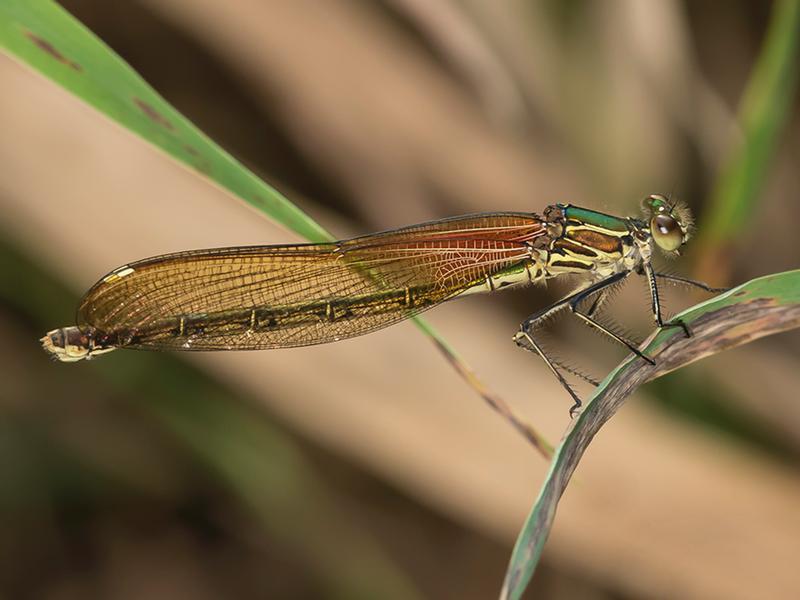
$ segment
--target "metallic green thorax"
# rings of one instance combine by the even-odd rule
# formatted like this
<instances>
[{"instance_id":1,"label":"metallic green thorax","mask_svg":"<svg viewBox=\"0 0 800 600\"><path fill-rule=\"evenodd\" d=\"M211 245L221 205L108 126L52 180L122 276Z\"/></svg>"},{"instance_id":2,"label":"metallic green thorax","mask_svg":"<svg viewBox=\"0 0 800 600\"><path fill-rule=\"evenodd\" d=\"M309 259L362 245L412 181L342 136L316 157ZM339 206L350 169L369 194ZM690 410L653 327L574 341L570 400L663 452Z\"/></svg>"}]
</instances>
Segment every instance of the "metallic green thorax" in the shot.
<instances>
[{"instance_id":1,"label":"metallic green thorax","mask_svg":"<svg viewBox=\"0 0 800 600\"><path fill-rule=\"evenodd\" d=\"M575 220L589 225L593 225L600 228L612 231L623 232L628 232L628 219L622 218L592 210L570 205L558 205L562 209L567 220Z\"/></svg>"}]
</instances>

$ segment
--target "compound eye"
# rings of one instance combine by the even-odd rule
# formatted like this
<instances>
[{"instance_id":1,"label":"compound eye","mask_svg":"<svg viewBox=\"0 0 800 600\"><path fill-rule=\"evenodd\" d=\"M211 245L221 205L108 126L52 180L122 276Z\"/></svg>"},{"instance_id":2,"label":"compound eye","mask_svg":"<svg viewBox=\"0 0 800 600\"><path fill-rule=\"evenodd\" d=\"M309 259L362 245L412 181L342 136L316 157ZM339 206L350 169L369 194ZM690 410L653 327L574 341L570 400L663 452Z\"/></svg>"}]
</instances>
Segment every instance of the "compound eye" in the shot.
<instances>
[{"instance_id":1,"label":"compound eye","mask_svg":"<svg viewBox=\"0 0 800 600\"><path fill-rule=\"evenodd\" d=\"M650 221L651 234L657 246L667 252L674 252L683 244L683 233L676 219L667 214L656 214Z\"/></svg>"},{"instance_id":2,"label":"compound eye","mask_svg":"<svg viewBox=\"0 0 800 600\"><path fill-rule=\"evenodd\" d=\"M668 214L670 210L669 201L666 196L659 194L652 194L645 198L642 203L644 210L653 215Z\"/></svg>"}]
</instances>

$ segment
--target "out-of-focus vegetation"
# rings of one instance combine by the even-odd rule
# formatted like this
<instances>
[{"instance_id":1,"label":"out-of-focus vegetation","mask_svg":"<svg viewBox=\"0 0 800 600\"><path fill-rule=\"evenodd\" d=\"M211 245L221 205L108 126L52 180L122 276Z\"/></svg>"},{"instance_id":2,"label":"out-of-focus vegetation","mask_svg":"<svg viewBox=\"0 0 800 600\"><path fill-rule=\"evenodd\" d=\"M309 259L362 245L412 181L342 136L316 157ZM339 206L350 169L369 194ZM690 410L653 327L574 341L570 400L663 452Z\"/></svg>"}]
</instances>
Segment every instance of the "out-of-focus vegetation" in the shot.
<instances>
[{"instance_id":1,"label":"out-of-focus vegetation","mask_svg":"<svg viewBox=\"0 0 800 600\"><path fill-rule=\"evenodd\" d=\"M212 358L188 366L173 356L118 352L94 364L66 366L48 363L34 342L46 329L70 322L77 295L104 272L127 260L182 247L283 240L274 233L242 228L229 203L149 152L5 57L0 59L3 140L0 144L3 333L2 592L11 597L302 597L371 595L376 588L400 597L485 597L496 593L515 531L530 502L532 457L502 436L514 436L485 411L416 336L391 333L322 350ZM701 3L417 2L413 0L296 2L145 0L121 4L73 0L62 4L102 38L194 123L339 235L399 225L477 210L539 210L549 202L570 201L621 214L636 212L639 198L650 192L673 192L693 206L700 235L723 201L707 202L726 162L748 132L737 130L737 106L765 39L771 7L768 3ZM624 413L593 449L578 490L567 496L542 570L534 581L535 597L689 595L794 597L800 582L791 565L799 547L797 449L800 445L796 336L786 335L676 374L649 390L655 399ZM556 438L566 419L567 402L535 361L519 355L508 340L515 323L558 292L541 289L449 305L433 316L481 373ZM794 234L800 136L797 101L785 92L775 154L762 165L764 184L736 232L725 234L726 270L705 267L702 275L718 286L797 266L800 253ZM580 336L569 354L590 365L605 349ZM672 268L688 274L714 246L697 245ZM622 295L614 308L622 313L648 310L644 299ZM684 398L691 397L692 421L684 418Z\"/></svg>"}]
</instances>

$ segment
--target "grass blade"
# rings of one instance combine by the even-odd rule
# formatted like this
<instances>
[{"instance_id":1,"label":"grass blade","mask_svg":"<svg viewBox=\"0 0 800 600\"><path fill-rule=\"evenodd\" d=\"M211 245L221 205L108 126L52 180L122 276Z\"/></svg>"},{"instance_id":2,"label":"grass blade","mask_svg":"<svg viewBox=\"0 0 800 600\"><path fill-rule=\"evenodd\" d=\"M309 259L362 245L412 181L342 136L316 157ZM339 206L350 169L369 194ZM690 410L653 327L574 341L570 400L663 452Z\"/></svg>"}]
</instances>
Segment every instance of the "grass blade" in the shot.
<instances>
[{"instance_id":1,"label":"grass blade","mask_svg":"<svg viewBox=\"0 0 800 600\"><path fill-rule=\"evenodd\" d=\"M743 134L740 146L734 149L717 182L707 209L702 238L698 248L698 255L703 257L698 269L701 280L707 273L715 273L714 280L727 280L720 277L720 270L728 271L730 267L729 243L746 228L751 226L750 220L756 211L759 194L768 173L768 169L794 100L799 76L798 57L800 50L800 0L783 0L775 3L763 47L740 103L738 119Z\"/></svg>"},{"instance_id":2,"label":"grass blade","mask_svg":"<svg viewBox=\"0 0 800 600\"><path fill-rule=\"evenodd\" d=\"M97 110L248 203L278 223L313 241L330 240L330 234L278 192L257 177L206 136L148 85L135 71L90 31L57 4L50 1L6 0L0 6L0 45L6 52L85 101Z\"/></svg>"},{"instance_id":3,"label":"grass blade","mask_svg":"<svg viewBox=\"0 0 800 600\"><path fill-rule=\"evenodd\" d=\"M686 338L680 329L658 330L651 338L643 351L657 360L654 366L632 355L606 377L586 405L584 410L570 425L562 441L556 449L552 464L535 504L518 538L507 572L501 598L519 599L533 575L555 516L557 505L581 457L600 428L638 387L656 378L702 358L765 336L800 327L800 269L758 278L691 308L675 317L691 327L694 337Z\"/></svg>"}]
</instances>

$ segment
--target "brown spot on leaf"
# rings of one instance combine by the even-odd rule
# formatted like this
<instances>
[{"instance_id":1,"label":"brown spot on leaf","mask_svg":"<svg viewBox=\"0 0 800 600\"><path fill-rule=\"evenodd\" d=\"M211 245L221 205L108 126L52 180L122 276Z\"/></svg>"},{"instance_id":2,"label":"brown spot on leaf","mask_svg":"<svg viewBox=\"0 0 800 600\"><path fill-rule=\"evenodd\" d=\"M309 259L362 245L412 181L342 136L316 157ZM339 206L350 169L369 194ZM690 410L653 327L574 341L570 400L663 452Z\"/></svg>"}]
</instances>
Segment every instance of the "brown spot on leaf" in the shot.
<instances>
[{"instance_id":1,"label":"brown spot on leaf","mask_svg":"<svg viewBox=\"0 0 800 600\"><path fill-rule=\"evenodd\" d=\"M210 176L212 172L212 167L211 162L200 153L197 149L190 145L184 143L183 149L189 154L191 158L188 162L198 171L208 176Z\"/></svg>"},{"instance_id":2,"label":"brown spot on leaf","mask_svg":"<svg viewBox=\"0 0 800 600\"><path fill-rule=\"evenodd\" d=\"M57 50L53 44L46 40L27 30L24 34L38 47L60 63L65 65L76 71L82 71L83 69L80 64L68 58L58 50Z\"/></svg>"},{"instance_id":3,"label":"brown spot on leaf","mask_svg":"<svg viewBox=\"0 0 800 600\"><path fill-rule=\"evenodd\" d=\"M194 162L193 165L197 170L207 176L211 176L212 172L211 163L205 159L201 159Z\"/></svg>"},{"instance_id":4,"label":"brown spot on leaf","mask_svg":"<svg viewBox=\"0 0 800 600\"><path fill-rule=\"evenodd\" d=\"M147 117L157 124L170 130L174 130L172 123L168 120L149 104L146 102L138 98L134 98L134 102Z\"/></svg>"}]
</instances>

